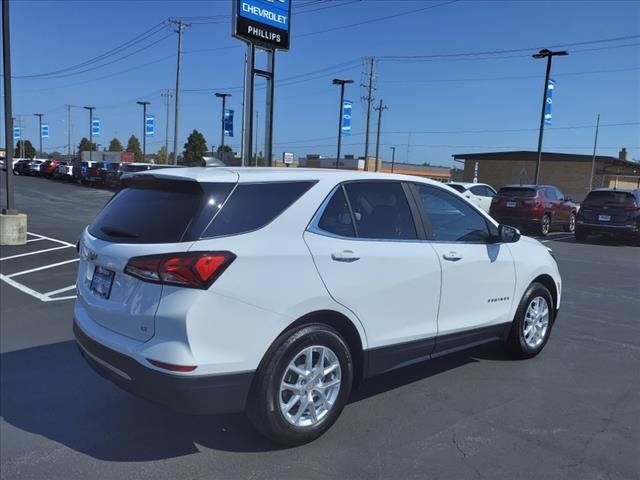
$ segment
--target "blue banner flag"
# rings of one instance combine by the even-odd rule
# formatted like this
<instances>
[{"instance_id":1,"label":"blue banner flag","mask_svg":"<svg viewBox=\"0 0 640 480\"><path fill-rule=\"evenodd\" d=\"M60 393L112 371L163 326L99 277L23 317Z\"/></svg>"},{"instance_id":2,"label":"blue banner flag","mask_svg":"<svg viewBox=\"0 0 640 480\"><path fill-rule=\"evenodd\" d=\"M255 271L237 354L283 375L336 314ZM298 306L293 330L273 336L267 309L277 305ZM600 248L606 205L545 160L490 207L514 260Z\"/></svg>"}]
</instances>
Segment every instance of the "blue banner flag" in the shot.
<instances>
[{"instance_id":1,"label":"blue banner flag","mask_svg":"<svg viewBox=\"0 0 640 480\"><path fill-rule=\"evenodd\" d=\"M552 101L553 93L555 86L556 82L550 78L547 88L547 95L545 101L545 105L544 122L547 126L552 124L552 107L553 99Z\"/></svg>"},{"instance_id":2,"label":"blue banner flag","mask_svg":"<svg viewBox=\"0 0 640 480\"><path fill-rule=\"evenodd\" d=\"M14 127L13 130L13 140L15 141L19 141L21 138L21 132L20 127Z\"/></svg>"},{"instance_id":3,"label":"blue banner flag","mask_svg":"<svg viewBox=\"0 0 640 480\"><path fill-rule=\"evenodd\" d=\"M154 136L154 126L155 116L150 114L147 114L145 120L145 135L148 136Z\"/></svg>"},{"instance_id":4,"label":"blue banner flag","mask_svg":"<svg viewBox=\"0 0 640 480\"><path fill-rule=\"evenodd\" d=\"M353 102L349 100L344 100L343 104L342 119L342 133L347 136L351 134L352 129L351 124L352 112Z\"/></svg>"},{"instance_id":5,"label":"blue banner flag","mask_svg":"<svg viewBox=\"0 0 640 480\"><path fill-rule=\"evenodd\" d=\"M100 119L94 119L93 118L91 127L92 135L93 136L99 136L100 134Z\"/></svg>"},{"instance_id":6,"label":"blue banner flag","mask_svg":"<svg viewBox=\"0 0 640 480\"><path fill-rule=\"evenodd\" d=\"M224 116L224 135L229 137L233 137L233 124L234 110L229 109L225 109Z\"/></svg>"},{"instance_id":7,"label":"blue banner flag","mask_svg":"<svg viewBox=\"0 0 640 480\"><path fill-rule=\"evenodd\" d=\"M48 138L49 136L49 125L45 123L46 124L42 124L41 137L44 138Z\"/></svg>"}]
</instances>

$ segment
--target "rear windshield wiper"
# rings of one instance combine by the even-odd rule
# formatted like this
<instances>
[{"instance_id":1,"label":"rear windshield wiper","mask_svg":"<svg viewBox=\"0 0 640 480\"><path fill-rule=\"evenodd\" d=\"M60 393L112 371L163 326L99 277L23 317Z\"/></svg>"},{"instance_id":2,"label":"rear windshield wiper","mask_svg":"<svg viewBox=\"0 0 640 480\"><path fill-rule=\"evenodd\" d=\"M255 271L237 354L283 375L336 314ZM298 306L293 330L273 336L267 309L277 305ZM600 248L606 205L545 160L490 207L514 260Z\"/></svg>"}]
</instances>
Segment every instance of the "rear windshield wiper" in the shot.
<instances>
[{"instance_id":1,"label":"rear windshield wiper","mask_svg":"<svg viewBox=\"0 0 640 480\"><path fill-rule=\"evenodd\" d=\"M138 238L139 235L132 233L123 231L113 227L107 226L103 226L99 229L104 233L112 237L129 238Z\"/></svg>"}]
</instances>

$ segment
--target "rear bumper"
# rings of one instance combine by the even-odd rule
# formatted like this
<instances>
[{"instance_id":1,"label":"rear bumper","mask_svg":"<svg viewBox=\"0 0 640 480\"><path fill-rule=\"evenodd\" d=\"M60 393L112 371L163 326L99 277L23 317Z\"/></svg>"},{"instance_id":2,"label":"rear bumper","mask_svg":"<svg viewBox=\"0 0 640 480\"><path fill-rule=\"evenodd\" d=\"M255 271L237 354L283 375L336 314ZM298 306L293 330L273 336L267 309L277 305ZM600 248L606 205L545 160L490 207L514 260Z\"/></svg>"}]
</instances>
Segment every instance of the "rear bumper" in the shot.
<instances>
[{"instance_id":1,"label":"rear bumper","mask_svg":"<svg viewBox=\"0 0 640 480\"><path fill-rule=\"evenodd\" d=\"M640 236L640 228L637 224L629 226L627 225L619 225L611 224L593 223L579 220L576 225L576 230L586 231L594 233L605 233L623 235Z\"/></svg>"},{"instance_id":2,"label":"rear bumper","mask_svg":"<svg viewBox=\"0 0 640 480\"><path fill-rule=\"evenodd\" d=\"M166 406L174 410L191 414L207 414L236 412L244 410L252 381L254 372L238 373L223 375L193 376L167 374L144 366L132 358L104 346L92 339L79 327L74 319L73 329L75 338L82 356L96 372L125 390L137 396Z\"/></svg>"},{"instance_id":3,"label":"rear bumper","mask_svg":"<svg viewBox=\"0 0 640 480\"><path fill-rule=\"evenodd\" d=\"M497 213L491 215L495 220L502 224L517 227L527 227L538 226L541 222L541 218L534 218L526 216L515 216Z\"/></svg>"}]
</instances>

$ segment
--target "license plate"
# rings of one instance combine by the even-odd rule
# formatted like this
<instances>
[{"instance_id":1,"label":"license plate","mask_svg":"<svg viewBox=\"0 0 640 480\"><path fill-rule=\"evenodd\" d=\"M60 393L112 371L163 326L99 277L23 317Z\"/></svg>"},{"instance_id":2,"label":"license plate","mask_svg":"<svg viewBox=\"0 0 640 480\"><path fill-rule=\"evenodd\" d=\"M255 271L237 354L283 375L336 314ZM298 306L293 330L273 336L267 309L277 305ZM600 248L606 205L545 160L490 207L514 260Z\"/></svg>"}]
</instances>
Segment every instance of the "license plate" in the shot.
<instances>
[{"instance_id":1,"label":"license plate","mask_svg":"<svg viewBox=\"0 0 640 480\"><path fill-rule=\"evenodd\" d=\"M517 204L516 203L516 202L511 201L507 201L506 204L507 207L511 208L515 208Z\"/></svg>"},{"instance_id":2,"label":"license plate","mask_svg":"<svg viewBox=\"0 0 640 480\"><path fill-rule=\"evenodd\" d=\"M601 221L605 221L607 222L611 220L611 219L610 215L599 215L598 220Z\"/></svg>"},{"instance_id":3,"label":"license plate","mask_svg":"<svg viewBox=\"0 0 640 480\"><path fill-rule=\"evenodd\" d=\"M115 273L115 272L109 270L99 266L98 265L95 269L90 285L90 290L97 295L105 299L109 298Z\"/></svg>"}]
</instances>

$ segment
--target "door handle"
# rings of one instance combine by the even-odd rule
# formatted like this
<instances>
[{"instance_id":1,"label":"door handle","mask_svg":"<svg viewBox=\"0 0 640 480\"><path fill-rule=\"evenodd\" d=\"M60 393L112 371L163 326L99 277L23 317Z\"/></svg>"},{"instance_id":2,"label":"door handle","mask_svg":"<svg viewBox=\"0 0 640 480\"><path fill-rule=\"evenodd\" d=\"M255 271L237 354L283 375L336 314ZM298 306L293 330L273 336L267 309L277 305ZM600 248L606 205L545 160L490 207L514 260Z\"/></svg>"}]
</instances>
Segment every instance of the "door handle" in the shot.
<instances>
[{"instance_id":1,"label":"door handle","mask_svg":"<svg viewBox=\"0 0 640 480\"><path fill-rule=\"evenodd\" d=\"M462 257L462 256L456 252L455 251L451 251L442 255L445 260L453 261L457 261L463 258Z\"/></svg>"},{"instance_id":2,"label":"door handle","mask_svg":"<svg viewBox=\"0 0 640 480\"><path fill-rule=\"evenodd\" d=\"M350 250L344 250L344 251L331 254L331 258L335 261L350 263L354 262L360 259L360 257L356 256L354 252Z\"/></svg>"}]
</instances>

